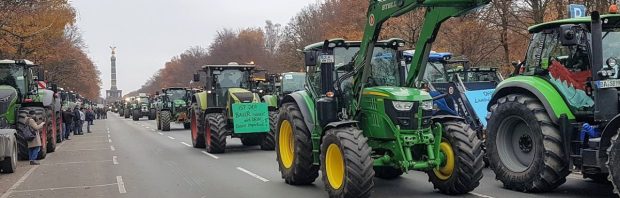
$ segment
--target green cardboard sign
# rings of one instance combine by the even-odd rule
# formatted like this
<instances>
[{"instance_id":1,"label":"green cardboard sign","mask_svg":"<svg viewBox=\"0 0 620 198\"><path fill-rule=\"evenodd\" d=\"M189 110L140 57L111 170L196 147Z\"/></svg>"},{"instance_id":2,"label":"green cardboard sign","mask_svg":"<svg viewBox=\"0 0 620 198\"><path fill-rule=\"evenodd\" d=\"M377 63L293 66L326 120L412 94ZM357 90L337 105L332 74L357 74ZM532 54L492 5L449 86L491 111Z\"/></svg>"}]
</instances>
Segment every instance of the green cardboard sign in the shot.
<instances>
[{"instance_id":1,"label":"green cardboard sign","mask_svg":"<svg viewBox=\"0 0 620 198\"><path fill-rule=\"evenodd\" d=\"M232 104L232 108L234 127L234 133L258 133L267 132L270 130L269 121L268 107L266 103L236 103Z\"/></svg>"}]
</instances>

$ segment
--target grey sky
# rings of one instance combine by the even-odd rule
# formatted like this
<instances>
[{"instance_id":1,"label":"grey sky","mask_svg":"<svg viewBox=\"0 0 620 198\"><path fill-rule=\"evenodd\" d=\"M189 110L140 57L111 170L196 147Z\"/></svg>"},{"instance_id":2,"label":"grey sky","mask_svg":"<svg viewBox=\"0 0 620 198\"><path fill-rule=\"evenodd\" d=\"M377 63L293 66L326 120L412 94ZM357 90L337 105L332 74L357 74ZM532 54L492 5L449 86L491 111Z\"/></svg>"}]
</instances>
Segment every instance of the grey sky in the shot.
<instances>
[{"instance_id":1,"label":"grey sky","mask_svg":"<svg viewBox=\"0 0 620 198\"><path fill-rule=\"evenodd\" d=\"M197 45L207 47L212 40L217 30L225 28L263 27L266 19L285 25L295 14L305 6L317 0L177 0L72 0L71 2L78 11L78 25L83 33L83 37L88 47L89 54L102 73L103 86L101 93L105 96L105 90L110 88L110 51L109 46L117 46L117 69L118 87L123 90L123 94L137 89L172 57L181 53L190 47Z\"/></svg>"}]
</instances>

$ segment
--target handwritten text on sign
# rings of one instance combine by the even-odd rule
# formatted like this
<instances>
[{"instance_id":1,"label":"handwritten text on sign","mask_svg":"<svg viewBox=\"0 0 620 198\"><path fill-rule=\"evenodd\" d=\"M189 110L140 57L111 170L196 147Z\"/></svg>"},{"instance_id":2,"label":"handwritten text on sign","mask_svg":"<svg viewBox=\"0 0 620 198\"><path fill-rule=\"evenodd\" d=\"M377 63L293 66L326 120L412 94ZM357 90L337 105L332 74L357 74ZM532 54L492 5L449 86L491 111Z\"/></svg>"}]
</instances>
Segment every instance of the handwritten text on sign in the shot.
<instances>
[{"instance_id":1,"label":"handwritten text on sign","mask_svg":"<svg viewBox=\"0 0 620 198\"><path fill-rule=\"evenodd\" d=\"M268 132L270 127L269 126L269 119L268 108L266 103L236 103L232 105L232 107L234 130L235 133L247 133Z\"/></svg>"}]
</instances>

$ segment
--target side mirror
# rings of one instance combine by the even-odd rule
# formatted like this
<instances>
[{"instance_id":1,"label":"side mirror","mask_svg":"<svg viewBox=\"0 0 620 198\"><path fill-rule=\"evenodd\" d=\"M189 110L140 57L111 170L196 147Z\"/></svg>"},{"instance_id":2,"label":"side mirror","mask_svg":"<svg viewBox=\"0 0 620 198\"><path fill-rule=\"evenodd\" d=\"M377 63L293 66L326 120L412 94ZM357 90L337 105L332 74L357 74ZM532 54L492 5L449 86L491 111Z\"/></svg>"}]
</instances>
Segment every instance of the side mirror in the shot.
<instances>
[{"instance_id":1,"label":"side mirror","mask_svg":"<svg viewBox=\"0 0 620 198\"><path fill-rule=\"evenodd\" d=\"M574 29L572 28L575 26L571 25L563 25L559 27L560 31L559 36L560 41L563 46L573 46L578 44L578 40L576 37L576 33Z\"/></svg>"},{"instance_id":2,"label":"side mirror","mask_svg":"<svg viewBox=\"0 0 620 198\"><path fill-rule=\"evenodd\" d=\"M317 64L317 57L318 53L315 51L307 51L309 52L304 52L304 57L306 67L307 66L316 66Z\"/></svg>"},{"instance_id":3,"label":"side mirror","mask_svg":"<svg viewBox=\"0 0 620 198\"><path fill-rule=\"evenodd\" d=\"M58 91L58 88L56 84L51 84L51 90L55 93L59 92Z\"/></svg>"},{"instance_id":4,"label":"side mirror","mask_svg":"<svg viewBox=\"0 0 620 198\"><path fill-rule=\"evenodd\" d=\"M199 82L200 80L200 74L197 74L197 73L193 75L193 81L195 82Z\"/></svg>"}]
</instances>

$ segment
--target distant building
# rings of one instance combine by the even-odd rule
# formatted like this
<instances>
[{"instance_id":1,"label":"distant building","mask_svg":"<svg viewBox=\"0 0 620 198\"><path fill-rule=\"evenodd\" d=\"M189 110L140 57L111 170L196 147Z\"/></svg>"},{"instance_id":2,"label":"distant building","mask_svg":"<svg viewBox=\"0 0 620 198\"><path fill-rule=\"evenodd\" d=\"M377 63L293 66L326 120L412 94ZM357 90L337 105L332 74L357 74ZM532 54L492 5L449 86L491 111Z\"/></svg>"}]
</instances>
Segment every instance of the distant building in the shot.
<instances>
[{"instance_id":1,"label":"distant building","mask_svg":"<svg viewBox=\"0 0 620 198\"><path fill-rule=\"evenodd\" d=\"M116 67L116 62L115 51L116 47L111 47L112 51L111 60L111 86L110 90L106 90L106 103L110 104L117 101L122 100L122 91L117 88Z\"/></svg>"}]
</instances>

